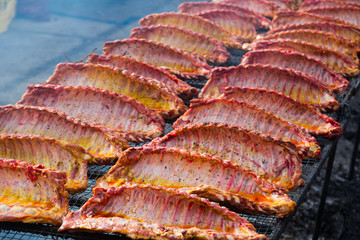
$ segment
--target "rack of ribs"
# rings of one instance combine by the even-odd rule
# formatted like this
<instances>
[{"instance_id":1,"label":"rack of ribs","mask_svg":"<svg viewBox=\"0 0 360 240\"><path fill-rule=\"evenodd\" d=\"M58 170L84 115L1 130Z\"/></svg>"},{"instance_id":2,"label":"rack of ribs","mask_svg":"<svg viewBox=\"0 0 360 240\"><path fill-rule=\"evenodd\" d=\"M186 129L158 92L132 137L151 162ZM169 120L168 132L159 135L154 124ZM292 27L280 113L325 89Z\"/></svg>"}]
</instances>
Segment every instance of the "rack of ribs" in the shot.
<instances>
[{"instance_id":1,"label":"rack of ribs","mask_svg":"<svg viewBox=\"0 0 360 240\"><path fill-rule=\"evenodd\" d=\"M60 231L68 230L73 231L101 231L113 233L120 233L134 239L142 238L145 239L173 239L177 240L199 238L199 239L250 240L267 240L265 235L257 234L255 229L249 222L227 209L209 201L186 193L157 186L133 184L127 184L116 188L95 188L93 197L88 200L78 211L69 213L65 218L63 223L59 230Z\"/></svg>"},{"instance_id":2,"label":"rack of ribs","mask_svg":"<svg viewBox=\"0 0 360 240\"><path fill-rule=\"evenodd\" d=\"M61 225L63 217L69 212L68 198L67 200L68 193L65 189L66 177L66 173L44 168L42 165L33 165L23 161L8 159L0 159L0 188L0 221L34 223L46 223L56 225Z\"/></svg>"}]
</instances>

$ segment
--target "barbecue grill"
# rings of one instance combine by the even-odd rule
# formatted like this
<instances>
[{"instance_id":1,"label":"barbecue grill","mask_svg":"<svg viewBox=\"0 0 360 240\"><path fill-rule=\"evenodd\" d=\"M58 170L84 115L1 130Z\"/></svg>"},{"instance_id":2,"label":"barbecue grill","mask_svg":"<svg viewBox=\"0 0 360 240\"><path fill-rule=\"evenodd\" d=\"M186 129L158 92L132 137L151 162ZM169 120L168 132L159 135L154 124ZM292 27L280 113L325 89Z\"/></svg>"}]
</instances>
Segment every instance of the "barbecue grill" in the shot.
<instances>
[{"instance_id":1,"label":"barbecue grill","mask_svg":"<svg viewBox=\"0 0 360 240\"><path fill-rule=\"evenodd\" d=\"M58 227L44 224L31 224L2 222L0 225L0 239L99 239L117 239L121 238L126 239L126 237L118 234L100 233L84 233L58 232ZM327 161L327 173L325 177L323 194L320 203L320 207L318 215L318 224L320 224L328 185L337 144L337 140L326 140L322 138L317 138L322 150L322 156L321 160L311 159L302 160L303 168L302 178L306 181L305 185L295 190L289 192L288 196L300 206L320 170ZM281 219L274 216L240 214L254 225L258 233L264 234L270 239L278 239L296 212ZM92 195L91 187L95 184L96 180L108 172L111 166L88 166L89 188L82 193L69 196L69 204L72 211L78 210ZM351 111L349 103L354 93L359 89L360 83L360 77L350 79L351 86L346 93L337 96L337 100L342 104L340 110L329 115L340 123L344 130L351 116ZM223 67L238 65L245 51L239 50L229 50L232 57L226 64L222 65ZM204 80L190 80L185 81L200 91L207 81ZM165 134L169 133L172 130L171 125L175 120L170 121L166 121ZM190 102L185 102L188 106ZM132 146L141 146L132 144ZM318 230L319 226L315 229Z\"/></svg>"},{"instance_id":2,"label":"barbecue grill","mask_svg":"<svg viewBox=\"0 0 360 240\"><path fill-rule=\"evenodd\" d=\"M8 223L1 223L0 232L0 238L5 239L98 239L112 239L120 237L126 240L126 237L118 234L98 233L83 233L57 232L58 228L50 225L38 224ZM322 150L322 156L321 160L311 159L302 160L303 168L302 178L306 181L305 185L288 193L289 197L300 206L310 188L312 183L322 167L328 160L327 170L330 172L336 149L337 140L328 140L321 138L317 138ZM264 234L270 239L278 239L291 219L293 213L282 219L272 216L239 214L254 225L258 233ZM70 209L74 211L79 209L92 195L91 188L95 183L97 179L107 173L111 166L90 166L88 169L89 187L85 192L78 194L69 196ZM341 109L330 116L340 123L344 129L351 117L351 110L349 104L352 96L360 86L360 77L350 79L351 86L346 93L337 96L337 100L341 103ZM232 58L225 66L230 66L239 64L244 51L231 50ZM186 80L189 84L195 87L199 90L205 85L206 81L192 80ZM169 133L172 129L173 120L167 120L165 128L165 134ZM329 179L324 179L324 186L327 187ZM324 201L326 196L321 200Z\"/></svg>"}]
</instances>

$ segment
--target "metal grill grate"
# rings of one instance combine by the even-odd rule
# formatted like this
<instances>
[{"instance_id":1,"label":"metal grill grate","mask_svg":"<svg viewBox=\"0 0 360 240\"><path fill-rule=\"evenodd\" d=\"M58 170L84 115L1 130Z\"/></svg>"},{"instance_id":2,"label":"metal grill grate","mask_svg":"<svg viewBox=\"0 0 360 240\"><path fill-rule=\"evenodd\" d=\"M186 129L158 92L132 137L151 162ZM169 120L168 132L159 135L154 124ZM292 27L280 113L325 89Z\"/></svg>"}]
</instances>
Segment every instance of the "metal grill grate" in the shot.
<instances>
[{"instance_id":1,"label":"metal grill grate","mask_svg":"<svg viewBox=\"0 0 360 240\"><path fill-rule=\"evenodd\" d=\"M58 227L44 224L36 224L8 223L0 223L0 239L21 239L25 240L46 239L101 239L105 240L110 239L128 238L118 234L98 233L83 233L57 232ZM303 165L303 172L302 177L307 182L304 186L288 193L291 198L299 207L304 197L315 177L328 158L331 151L335 146L336 142L333 140L326 140L319 137L318 141L322 149L322 159L318 160L312 159L306 159L302 161ZM291 214L283 219L273 216L239 214L253 224L260 234L264 234L270 239L278 239L288 223L291 219ZM80 208L92 195L91 189L94 185L97 179L105 174L110 168L110 166L90 166L88 169L89 187L85 192L69 196L70 209L74 211ZM335 113L330 115L339 122L345 128L350 118L351 114L349 104L350 99L352 95L359 86L360 82L360 77L355 79L350 80L352 85L346 93L337 96L337 100L341 103L341 109ZM231 50L232 58L226 66L238 65L245 51ZM188 83L200 90L205 85L206 81L189 80ZM165 134L169 133L172 129L171 125L175 121L166 121Z\"/></svg>"}]
</instances>

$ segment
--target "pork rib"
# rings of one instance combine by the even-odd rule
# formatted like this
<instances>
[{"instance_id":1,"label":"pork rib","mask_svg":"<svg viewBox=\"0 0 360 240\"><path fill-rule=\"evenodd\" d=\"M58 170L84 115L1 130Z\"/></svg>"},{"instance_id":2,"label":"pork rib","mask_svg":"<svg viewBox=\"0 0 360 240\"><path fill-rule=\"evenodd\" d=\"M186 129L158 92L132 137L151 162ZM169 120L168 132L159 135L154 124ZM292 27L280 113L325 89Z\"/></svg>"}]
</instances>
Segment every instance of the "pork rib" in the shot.
<instances>
[{"instance_id":1,"label":"pork rib","mask_svg":"<svg viewBox=\"0 0 360 240\"><path fill-rule=\"evenodd\" d=\"M322 110L323 111L339 109L340 105L335 99L334 94L323 85L321 85L313 78L308 75L305 75L297 71L288 69L282 69L277 67L273 67L269 65L253 64L255 65L240 65L236 67L222 68L217 68L213 70L209 80L200 93L200 97L208 99L219 97L224 91L224 87L231 86L267 89L281 93L303 103L313 106ZM277 81L273 81L273 79L277 79Z\"/></svg>"},{"instance_id":2,"label":"pork rib","mask_svg":"<svg viewBox=\"0 0 360 240\"><path fill-rule=\"evenodd\" d=\"M275 214L280 217L292 212L296 204L285 194L278 189L277 186L257 176L253 173L233 164L224 162L209 156L205 157L197 154L192 154L182 151L174 149L158 148L144 148L132 148L125 152L114 166L110 169L108 173L98 180L95 187L104 187L119 186L125 182L148 183L154 185L161 185L165 187L174 188L219 202L226 204L246 213L254 213Z\"/></svg>"},{"instance_id":3,"label":"pork rib","mask_svg":"<svg viewBox=\"0 0 360 240\"><path fill-rule=\"evenodd\" d=\"M212 0L212 2L220 3L224 4L228 4L237 6L248 9L258 14L269 17L274 17L276 13L280 10L279 6L271 2L262 0L250 0L252 1L246 0Z\"/></svg>"},{"instance_id":4,"label":"pork rib","mask_svg":"<svg viewBox=\"0 0 360 240\"><path fill-rule=\"evenodd\" d=\"M280 10L284 11L287 10L291 10L296 8L296 0L266 0L267 2L271 2L277 5L278 7L279 5Z\"/></svg>"},{"instance_id":5,"label":"pork rib","mask_svg":"<svg viewBox=\"0 0 360 240\"><path fill-rule=\"evenodd\" d=\"M165 118L174 118L182 114L187 108L181 99L176 96L176 93L162 83L156 80L144 78L124 70L113 69L107 66L79 63L61 63L56 66L54 74L47 80L46 84L55 84L75 86L87 86L107 90L128 96L137 100L147 107L156 111Z\"/></svg>"},{"instance_id":6,"label":"pork rib","mask_svg":"<svg viewBox=\"0 0 360 240\"><path fill-rule=\"evenodd\" d=\"M213 10L199 13L198 16L202 17L209 20L219 26L233 34L235 34L240 41L250 41L256 38L257 33L255 27L256 23L252 22L247 16L244 16L234 11L228 10Z\"/></svg>"},{"instance_id":7,"label":"pork rib","mask_svg":"<svg viewBox=\"0 0 360 240\"><path fill-rule=\"evenodd\" d=\"M139 23L141 26L164 25L170 25L175 26L189 30L193 32L201 33L211 37L222 43L224 46L232 48L242 48L241 43L237 37L219 26L208 20L198 16L182 13L167 12L169 13L154 14L148 15L140 20Z\"/></svg>"},{"instance_id":8,"label":"pork rib","mask_svg":"<svg viewBox=\"0 0 360 240\"><path fill-rule=\"evenodd\" d=\"M345 2L347 4L360 4L360 0L337 0L335 1L341 2ZM310 2L317 1L319 0L305 0L302 2ZM332 0L330 1L334 1L336 0Z\"/></svg>"},{"instance_id":9,"label":"pork rib","mask_svg":"<svg viewBox=\"0 0 360 240\"><path fill-rule=\"evenodd\" d=\"M248 9L233 5L210 2L185 2L181 4L180 4L178 8L179 13L198 14L204 12L218 10L228 10L233 11L243 16L248 18L249 20L250 21L254 23L256 28L268 28L270 24L270 21L266 18Z\"/></svg>"},{"instance_id":10,"label":"pork rib","mask_svg":"<svg viewBox=\"0 0 360 240\"><path fill-rule=\"evenodd\" d=\"M65 185L66 190L71 193L83 192L88 187L87 176L87 162L91 160L92 156L86 152L83 148L77 145L53 139L45 138L38 136L11 134L0 134L0 158L15 159L21 160L33 164L41 164L47 168L56 170L61 172L65 172L67 176L67 181Z\"/></svg>"},{"instance_id":11,"label":"pork rib","mask_svg":"<svg viewBox=\"0 0 360 240\"><path fill-rule=\"evenodd\" d=\"M280 93L264 89L231 87L226 87L225 92L222 97L226 99L233 99L246 102L264 110L278 117L283 120L294 124L309 133L316 136L322 136L328 138L333 138L341 136L343 131L341 125L331 118L321 113L317 110L307 105L297 101Z\"/></svg>"},{"instance_id":12,"label":"pork rib","mask_svg":"<svg viewBox=\"0 0 360 240\"><path fill-rule=\"evenodd\" d=\"M294 11L285 11L283 12L279 12L274 18L271 24L271 30L279 28L282 28L290 25L299 24L310 24L324 22L331 22L341 24L346 24L345 22L335 18L322 16L316 14L312 14L308 12Z\"/></svg>"},{"instance_id":13,"label":"pork rib","mask_svg":"<svg viewBox=\"0 0 360 240\"><path fill-rule=\"evenodd\" d=\"M360 3L360 0L338 0L340 1L350 3ZM303 0L308 2L309 1L316 1L314 0Z\"/></svg>"},{"instance_id":14,"label":"pork rib","mask_svg":"<svg viewBox=\"0 0 360 240\"><path fill-rule=\"evenodd\" d=\"M255 228L247 221L236 214L223 207L192 195L158 186L131 184L127 184L117 188L98 188L94 189L94 196L87 201L78 211L69 213L65 218L63 224L58 231L71 230L79 230L113 232L124 234L131 238L136 239L140 238L147 239L174 239L178 240L185 239L219 239L230 240L234 239L259 240L266 240L267 238L263 235L257 234Z\"/></svg>"},{"instance_id":15,"label":"pork rib","mask_svg":"<svg viewBox=\"0 0 360 240\"><path fill-rule=\"evenodd\" d=\"M193 124L209 122L214 123L228 124L267 135L275 139L279 139L283 141L293 143L300 151L304 152L304 156L318 158L320 157L320 148L317 144L316 139L305 132L301 129L292 125L287 122L282 120L275 116L244 102L239 102L235 100L217 99L212 99L208 100L204 99L197 99L191 101L190 109L173 124L173 129L178 129L188 124Z\"/></svg>"},{"instance_id":16,"label":"pork rib","mask_svg":"<svg viewBox=\"0 0 360 240\"><path fill-rule=\"evenodd\" d=\"M40 165L34 165L18 160L0 159L0 173L2 177L0 179L0 221L34 223L46 223L56 225L61 225L62 219L69 211L69 207L67 198L68 194L64 187L66 180L66 174L55 170L47 169Z\"/></svg>"},{"instance_id":17,"label":"pork rib","mask_svg":"<svg viewBox=\"0 0 360 240\"><path fill-rule=\"evenodd\" d=\"M268 136L255 132L243 129L239 127L221 124L201 123L203 124L188 125L173 131L161 138L155 139L148 145L152 147L164 147L170 149L182 149L194 153L198 153L205 156L210 155L225 161L229 161L233 164L242 166L242 168L252 171L257 175L267 179L273 182L282 188L287 189L294 189L303 184L304 182L300 177L302 173L301 167L302 167L300 154L296 152L296 148L290 143L279 140L275 140Z\"/></svg>"},{"instance_id":18,"label":"pork rib","mask_svg":"<svg viewBox=\"0 0 360 240\"><path fill-rule=\"evenodd\" d=\"M358 27L360 27L360 14L359 16L360 7L356 7L350 6L351 7L344 6L340 6L342 7L335 7L323 8L311 9L304 12L306 12L326 17L329 17L337 19L345 23Z\"/></svg>"},{"instance_id":19,"label":"pork rib","mask_svg":"<svg viewBox=\"0 0 360 240\"><path fill-rule=\"evenodd\" d=\"M318 0L314 1L304 1L301 5L299 9L299 11L304 11L321 8L343 7L360 7L360 2L358 3L354 2L342 1L335 0L337 1L328 0L324 1L325 0Z\"/></svg>"},{"instance_id":20,"label":"pork rib","mask_svg":"<svg viewBox=\"0 0 360 240\"><path fill-rule=\"evenodd\" d=\"M172 48L163 44L145 40L143 39L125 39L123 40L117 40L110 42L106 42L103 47L103 51L105 55L118 55L128 57L166 70L180 77L187 78L202 78L207 77L211 68L209 65L190 54L184 52L178 49Z\"/></svg>"},{"instance_id":21,"label":"pork rib","mask_svg":"<svg viewBox=\"0 0 360 240\"><path fill-rule=\"evenodd\" d=\"M343 53L351 57L356 61L358 59L357 54L357 47L355 42L348 41L344 38L340 36L336 36L336 35L315 30L309 30L301 29L299 30L287 30L282 32L278 32L273 34L266 34L261 37L262 40L285 39L289 39L301 41L311 44L338 52Z\"/></svg>"},{"instance_id":22,"label":"pork rib","mask_svg":"<svg viewBox=\"0 0 360 240\"><path fill-rule=\"evenodd\" d=\"M312 23L298 24L288 25L284 27L270 30L268 33L271 34L284 31L291 30L310 29L324 32L333 34L337 36L339 36L351 42L355 42L358 52L360 49L360 29L358 29L348 25L331 22L319 22L317 23Z\"/></svg>"},{"instance_id":23,"label":"pork rib","mask_svg":"<svg viewBox=\"0 0 360 240\"><path fill-rule=\"evenodd\" d=\"M176 77L161 69L139 61L130 58L117 55L118 56L111 56L113 55L106 56L94 54L89 55L88 63L104 65L116 68L123 70L127 70L140 76L147 78L151 78L159 81L163 83L167 86L172 89L181 97L187 99L194 97L197 97L198 93L197 89L184 82Z\"/></svg>"},{"instance_id":24,"label":"pork rib","mask_svg":"<svg viewBox=\"0 0 360 240\"><path fill-rule=\"evenodd\" d=\"M119 94L96 88L67 86L61 85L38 84L28 86L28 91L24 94L22 98L17 104L46 107L53 107L62 111L71 116L109 128L109 130L124 133L127 140L135 142L143 142L163 135L165 123L161 116L154 111L147 108L142 104L132 98Z\"/></svg>"},{"instance_id":25,"label":"pork rib","mask_svg":"<svg viewBox=\"0 0 360 240\"><path fill-rule=\"evenodd\" d=\"M124 150L129 147L128 142L124 139L123 134L110 132L105 128L87 123L75 118L68 116L64 113L52 108L37 107L18 105L9 105L7 106L0 107L0 133L9 133L29 135L38 135L76 144L81 146L87 151L94 156L89 163L94 164L108 164Z\"/></svg>"},{"instance_id":26,"label":"pork rib","mask_svg":"<svg viewBox=\"0 0 360 240\"><path fill-rule=\"evenodd\" d=\"M309 75L313 77L313 79L318 81L326 86L330 89L337 93L343 93L347 90L350 85L350 83L346 78L339 74L329 67L320 61L313 58L308 57L303 54L291 51L275 50L257 50L255 51L251 51L245 54L241 61L241 65L258 64L266 65L268 64L276 67L296 70Z\"/></svg>"},{"instance_id":27,"label":"pork rib","mask_svg":"<svg viewBox=\"0 0 360 240\"><path fill-rule=\"evenodd\" d=\"M335 51L304 42L295 40L285 39L279 39L277 40L265 40L256 42L253 50L274 49L281 49L294 51L299 52L323 62L331 68L340 73L346 76L353 77L359 75L359 69L358 67L359 63L359 59L354 60L353 58L340 52Z\"/></svg>"},{"instance_id":28,"label":"pork rib","mask_svg":"<svg viewBox=\"0 0 360 240\"><path fill-rule=\"evenodd\" d=\"M222 44L216 40L210 37L203 34L190 31L186 29L175 26L167 25L158 25L154 26L145 26L132 29L131 33L130 38L134 38L150 40L156 42L162 43L169 46L174 47L195 55L205 61L210 63L219 64L224 63L230 58L230 54Z\"/></svg>"}]
</instances>

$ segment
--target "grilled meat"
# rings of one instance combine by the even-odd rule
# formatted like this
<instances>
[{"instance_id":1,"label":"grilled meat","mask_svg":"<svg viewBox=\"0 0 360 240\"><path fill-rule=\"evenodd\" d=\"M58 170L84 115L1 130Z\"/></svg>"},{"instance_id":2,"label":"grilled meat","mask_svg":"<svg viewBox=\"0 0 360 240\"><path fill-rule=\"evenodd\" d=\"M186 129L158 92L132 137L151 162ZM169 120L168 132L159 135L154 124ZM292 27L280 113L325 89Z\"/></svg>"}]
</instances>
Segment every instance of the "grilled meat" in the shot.
<instances>
[{"instance_id":1,"label":"grilled meat","mask_svg":"<svg viewBox=\"0 0 360 240\"><path fill-rule=\"evenodd\" d=\"M343 131L341 125L331 118L321 113L317 110L307 105L297 101L280 93L264 89L250 88L227 87L222 97L226 99L234 99L238 101L243 101L252 104L261 109L278 117L283 120L294 124L309 133L316 136L322 136L328 138L332 138L341 136Z\"/></svg>"},{"instance_id":2,"label":"grilled meat","mask_svg":"<svg viewBox=\"0 0 360 240\"><path fill-rule=\"evenodd\" d=\"M131 73L123 69L123 71L100 65L77 63L62 63L57 65L56 69L53 75L47 80L47 84L55 84L75 86L86 86L108 90L120 94L126 95L137 100L147 107L156 111L165 118L174 118L182 114L187 108L181 99L177 97L175 92L157 80L147 79Z\"/></svg>"},{"instance_id":3,"label":"grilled meat","mask_svg":"<svg viewBox=\"0 0 360 240\"><path fill-rule=\"evenodd\" d=\"M166 70L180 77L187 78L202 78L207 77L211 68L209 65L190 54L184 52L180 50L158 43L141 39L127 39L123 40L118 40L105 43L103 47L103 51L105 55L119 55L135 59Z\"/></svg>"},{"instance_id":4,"label":"grilled meat","mask_svg":"<svg viewBox=\"0 0 360 240\"><path fill-rule=\"evenodd\" d=\"M277 216L282 217L293 211L296 204L285 194L279 190L277 186L257 176L253 173L243 169L238 165L227 163L209 156L205 157L197 154L190 154L176 149L156 148L144 148L132 148L127 151L121 156L116 164L110 169L108 173L98 180L95 187L109 187L113 186L117 187L126 182L146 183L173 188L218 202L229 205L243 212L250 213L276 214Z\"/></svg>"},{"instance_id":5,"label":"grilled meat","mask_svg":"<svg viewBox=\"0 0 360 240\"><path fill-rule=\"evenodd\" d=\"M117 188L98 188L94 189L94 196L77 211L68 214L59 230L83 230L113 232L124 234L133 239L143 238L160 239L219 239L230 240L234 239L259 240L266 240L267 238L263 235L257 234L254 227L248 222L234 213L216 204L189 194L164 188L147 185L132 184L128 184Z\"/></svg>"},{"instance_id":6,"label":"grilled meat","mask_svg":"<svg viewBox=\"0 0 360 240\"><path fill-rule=\"evenodd\" d=\"M238 6L227 4L218 3L210 2L185 2L181 4L180 4L178 8L179 13L197 14L208 11L219 10L228 10L233 11L248 18L250 21L255 23L256 28L268 28L270 24L270 21L266 18L246 8L243 8Z\"/></svg>"},{"instance_id":7,"label":"grilled meat","mask_svg":"<svg viewBox=\"0 0 360 240\"><path fill-rule=\"evenodd\" d=\"M256 38L257 33L255 27L257 23L252 21L246 16L244 16L234 11L228 10L213 10L199 13L198 16L202 17L209 20L219 26L233 34L237 37L238 41L250 41Z\"/></svg>"},{"instance_id":8,"label":"grilled meat","mask_svg":"<svg viewBox=\"0 0 360 240\"><path fill-rule=\"evenodd\" d=\"M333 23L344 24L344 21L332 17L328 17L310 13L309 12L293 11L283 11L285 12L280 12L276 15L271 23L271 30L279 28L288 27L286 26L297 24L310 24L324 22L329 22Z\"/></svg>"},{"instance_id":9,"label":"grilled meat","mask_svg":"<svg viewBox=\"0 0 360 240\"><path fill-rule=\"evenodd\" d=\"M287 10L296 9L296 2L298 1L294 0L266 0L267 2L271 2L277 5L278 7L279 5L280 10L284 11Z\"/></svg>"},{"instance_id":10,"label":"grilled meat","mask_svg":"<svg viewBox=\"0 0 360 240\"><path fill-rule=\"evenodd\" d=\"M348 41L348 40L340 36L337 36L333 34L320 31L316 30L302 29L297 30L286 30L286 31L263 35L260 39L263 40L290 39L295 40L302 41L307 43L316 45L316 46L343 53L351 57L356 61L358 59L357 54L357 47L355 42Z\"/></svg>"},{"instance_id":11,"label":"grilled meat","mask_svg":"<svg viewBox=\"0 0 360 240\"><path fill-rule=\"evenodd\" d=\"M239 126L245 129L255 131L269 136L275 139L280 139L283 141L292 143L307 156L316 158L320 158L320 148L317 143L316 139L301 129L268 113L261 109L255 107L244 102L239 102L235 100L217 99L212 99L208 100L204 99L197 99L191 101L190 109L173 124L173 129L178 129L188 124L193 124L209 122L214 123L231 124L229 125Z\"/></svg>"},{"instance_id":12,"label":"grilled meat","mask_svg":"<svg viewBox=\"0 0 360 240\"><path fill-rule=\"evenodd\" d=\"M28 86L28 91L24 94L22 98L18 103L24 105L47 107L53 107L62 111L71 116L109 128L109 130L124 133L127 140L137 142L143 142L154 138L163 135L165 123L161 116L149 109L139 102L127 96L95 88L66 86L62 85L37 84Z\"/></svg>"},{"instance_id":13,"label":"grilled meat","mask_svg":"<svg viewBox=\"0 0 360 240\"><path fill-rule=\"evenodd\" d=\"M117 55L115 56L111 55L107 56L92 54L89 55L88 63L104 65L123 70L126 70L137 75L157 80L163 83L168 87L175 91L180 97L187 99L194 97L197 97L198 93L197 89L184 82L173 75L161 69L139 61L130 58Z\"/></svg>"},{"instance_id":14,"label":"grilled meat","mask_svg":"<svg viewBox=\"0 0 360 240\"><path fill-rule=\"evenodd\" d=\"M33 165L23 161L8 159L0 159L0 173L2 177L0 179L0 221L32 223L46 223L56 225L61 225L62 219L69 211L69 207L67 198L68 194L64 186L66 182L66 173L48 169L40 165Z\"/></svg>"},{"instance_id":15,"label":"grilled meat","mask_svg":"<svg viewBox=\"0 0 360 240\"><path fill-rule=\"evenodd\" d=\"M313 44L308 43L301 41L286 39L280 39L276 40L267 40L259 41L254 44L253 50L274 49L281 50L289 50L302 53L312 58L314 58L325 63L325 64L339 73L344 75L353 77L359 75L359 67L358 69L359 61L358 59L355 60L351 57L341 52L336 51L317 46Z\"/></svg>"},{"instance_id":16,"label":"grilled meat","mask_svg":"<svg viewBox=\"0 0 360 240\"><path fill-rule=\"evenodd\" d=\"M280 10L280 7L274 3L268 1L260 0L250 0L252 1L246 0L212 0L212 2L220 3L224 4L228 4L237 6L248 9L258 14L269 17L274 17L276 13Z\"/></svg>"},{"instance_id":17,"label":"grilled meat","mask_svg":"<svg viewBox=\"0 0 360 240\"><path fill-rule=\"evenodd\" d=\"M323 1L325 0L312 0L310 1L304 1L301 5L299 9L299 11L305 11L313 9L323 8L342 7L360 7L360 2L356 3L356 2L347 1L329 0Z\"/></svg>"},{"instance_id":18,"label":"grilled meat","mask_svg":"<svg viewBox=\"0 0 360 240\"><path fill-rule=\"evenodd\" d=\"M76 118L71 117L62 112L52 108L37 107L18 105L9 105L7 106L0 107L0 133L11 133L29 135L38 135L76 144L81 146L87 151L94 156L89 163L94 164L108 164L124 150L130 146L124 137L123 134L111 132L103 127L84 122Z\"/></svg>"},{"instance_id":19,"label":"grilled meat","mask_svg":"<svg viewBox=\"0 0 360 240\"><path fill-rule=\"evenodd\" d=\"M360 7L348 6L344 5L346 6L336 7L320 8L307 10L304 12L306 12L326 17L334 18L339 20L345 23L358 27L360 27L360 17L359 10L360 12Z\"/></svg>"},{"instance_id":20,"label":"grilled meat","mask_svg":"<svg viewBox=\"0 0 360 240\"><path fill-rule=\"evenodd\" d=\"M300 177L302 172L301 153L296 152L296 148L293 144L274 139L266 135L256 132L243 129L239 127L221 124L201 123L202 124L188 125L174 130L162 138L155 139L147 145L154 147L164 147L170 149L182 149L194 153L198 153L204 156L211 155L224 161L228 161L235 165L239 165L243 168L252 171L257 175L267 179L273 182L282 188L287 189L293 189L305 183Z\"/></svg>"},{"instance_id":21,"label":"grilled meat","mask_svg":"<svg viewBox=\"0 0 360 240\"><path fill-rule=\"evenodd\" d=\"M335 110L339 109L340 105L336 100L334 94L323 85L318 83L315 79L308 75L306 75L294 70L276 68L268 65L255 64L253 65L240 65L236 67L222 68L218 68L213 70L209 80L200 93L200 97L208 99L218 97L224 92L224 88L228 86L242 87L267 89L281 93L294 99L322 110L323 111ZM273 81L274 78L278 81Z\"/></svg>"},{"instance_id":22,"label":"grilled meat","mask_svg":"<svg viewBox=\"0 0 360 240\"><path fill-rule=\"evenodd\" d=\"M53 139L45 138L39 136L11 134L0 134L0 158L15 159L25 161L31 164L41 164L47 168L56 170L61 172L65 172L67 176L67 181L65 185L66 190L71 193L83 192L88 187L87 168L87 162L91 160L92 156L86 152L83 148L77 145Z\"/></svg>"},{"instance_id":23,"label":"grilled meat","mask_svg":"<svg viewBox=\"0 0 360 240\"><path fill-rule=\"evenodd\" d=\"M165 44L182 50L195 55L205 61L210 63L219 64L224 63L230 58L230 54L222 44L216 40L210 37L203 34L190 31L176 26L166 25L158 25L154 26L145 26L137 28L132 29L130 38L144 39Z\"/></svg>"},{"instance_id":24,"label":"grilled meat","mask_svg":"<svg viewBox=\"0 0 360 240\"><path fill-rule=\"evenodd\" d=\"M224 29L210 21L201 17L195 15L180 13L168 12L170 13L152 14L140 19L139 23L141 26L164 25L168 25L175 26L189 30L193 32L201 33L205 35L213 38L222 43L224 46L234 48L241 48L241 42L239 42L236 36Z\"/></svg>"},{"instance_id":25,"label":"grilled meat","mask_svg":"<svg viewBox=\"0 0 360 240\"><path fill-rule=\"evenodd\" d=\"M350 83L346 78L339 74L329 67L320 61L313 58L308 57L303 54L291 51L279 50L268 50L264 50L250 51L244 55L241 61L242 65L256 64L269 65L281 68L291 69L296 70L309 75L315 80L323 84L328 88L332 90L337 93L343 93L347 90L350 85Z\"/></svg>"},{"instance_id":26,"label":"grilled meat","mask_svg":"<svg viewBox=\"0 0 360 240\"><path fill-rule=\"evenodd\" d=\"M334 22L320 22L316 23L309 23L299 24L287 25L281 28L273 29L268 32L269 34L273 34L279 32L291 30L310 29L319 31L335 35L335 36L339 36L345 39L350 42L355 42L355 43L357 47L357 51L360 51L360 29L358 29L348 25L336 23Z\"/></svg>"}]
</instances>

